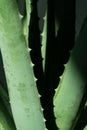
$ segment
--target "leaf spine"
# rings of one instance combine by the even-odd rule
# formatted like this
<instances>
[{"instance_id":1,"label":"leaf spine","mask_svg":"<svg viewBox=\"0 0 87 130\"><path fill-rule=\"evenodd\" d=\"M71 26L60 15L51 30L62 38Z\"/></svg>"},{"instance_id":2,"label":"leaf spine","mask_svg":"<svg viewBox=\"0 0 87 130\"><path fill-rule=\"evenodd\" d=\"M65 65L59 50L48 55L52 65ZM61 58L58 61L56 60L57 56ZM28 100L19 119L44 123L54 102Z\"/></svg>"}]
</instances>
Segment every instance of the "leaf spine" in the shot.
<instances>
[{"instance_id":1,"label":"leaf spine","mask_svg":"<svg viewBox=\"0 0 87 130\"><path fill-rule=\"evenodd\" d=\"M46 20L46 14L43 18L43 20Z\"/></svg>"},{"instance_id":2,"label":"leaf spine","mask_svg":"<svg viewBox=\"0 0 87 130\"><path fill-rule=\"evenodd\" d=\"M41 111L45 111L44 110L41 106Z\"/></svg>"},{"instance_id":3,"label":"leaf spine","mask_svg":"<svg viewBox=\"0 0 87 130\"><path fill-rule=\"evenodd\" d=\"M68 64L64 64L64 67L68 66L66 65Z\"/></svg>"},{"instance_id":4,"label":"leaf spine","mask_svg":"<svg viewBox=\"0 0 87 130\"><path fill-rule=\"evenodd\" d=\"M43 119L45 123L47 121L44 117Z\"/></svg>"},{"instance_id":5,"label":"leaf spine","mask_svg":"<svg viewBox=\"0 0 87 130\"><path fill-rule=\"evenodd\" d=\"M62 75L58 77L60 78L60 81L62 79Z\"/></svg>"},{"instance_id":6,"label":"leaf spine","mask_svg":"<svg viewBox=\"0 0 87 130\"><path fill-rule=\"evenodd\" d=\"M34 65L31 61L31 66L34 67L35 65L35 63Z\"/></svg>"},{"instance_id":7,"label":"leaf spine","mask_svg":"<svg viewBox=\"0 0 87 130\"><path fill-rule=\"evenodd\" d=\"M28 47L27 49L29 53L30 52L31 52L32 49Z\"/></svg>"},{"instance_id":8,"label":"leaf spine","mask_svg":"<svg viewBox=\"0 0 87 130\"><path fill-rule=\"evenodd\" d=\"M38 97L41 98L41 96L42 95L38 94Z\"/></svg>"},{"instance_id":9,"label":"leaf spine","mask_svg":"<svg viewBox=\"0 0 87 130\"><path fill-rule=\"evenodd\" d=\"M18 15L21 20L23 18L23 14L22 16L18 11Z\"/></svg>"},{"instance_id":10,"label":"leaf spine","mask_svg":"<svg viewBox=\"0 0 87 130\"><path fill-rule=\"evenodd\" d=\"M57 92L57 88L53 90L55 90L55 92Z\"/></svg>"},{"instance_id":11,"label":"leaf spine","mask_svg":"<svg viewBox=\"0 0 87 130\"><path fill-rule=\"evenodd\" d=\"M43 31L40 35L42 38L44 36L44 32Z\"/></svg>"},{"instance_id":12,"label":"leaf spine","mask_svg":"<svg viewBox=\"0 0 87 130\"><path fill-rule=\"evenodd\" d=\"M38 80L34 75L34 81L37 81Z\"/></svg>"}]
</instances>

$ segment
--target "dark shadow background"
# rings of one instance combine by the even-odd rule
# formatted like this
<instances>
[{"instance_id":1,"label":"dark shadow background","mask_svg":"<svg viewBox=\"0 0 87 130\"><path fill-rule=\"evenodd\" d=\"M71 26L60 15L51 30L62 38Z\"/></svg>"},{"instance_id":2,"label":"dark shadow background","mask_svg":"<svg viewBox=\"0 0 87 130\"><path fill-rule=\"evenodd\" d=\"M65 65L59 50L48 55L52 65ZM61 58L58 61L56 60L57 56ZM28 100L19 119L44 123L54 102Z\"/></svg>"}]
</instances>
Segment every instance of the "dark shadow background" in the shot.
<instances>
[{"instance_id":1,"label":"dark shadow background","mask_svg":"<svg viewBox=\"0 0 87 130\"><path fill-rule=\"evenodd\" d=\"M42 0L36 1L38 0L32 0L33 10L31 14L31 19L29 29L29 47L33 49L32 50L30 54L31 56L32 61L35 65L34 69L35 77L38 79L37 84L38 89L40 94L42 95L41 100L42 107L44 108L44 117L45 117L47 121L46 122L47 128L50 130L57 130L57 129L53 112L53 96L55 91L54 90L57 86L59 82L59 77L63 72L64 68L64 64L66 64L68 60L70 55L70 51L73 47L75 42L75 33L77 37L81 27L84 17L87 12L86 6L87 4L86 0L83 0L83 2L80 0L74 1L76 0L54 0L54 2L50 0L47 1L48 10L48 14L47 23L48 23L47 30L48 28L47 35L47 46L46 57L45 74L43 74L42 66L41 47L41 40L40 33L42 32L43 24L43 17L45 12L46 0ZM87 114L87 110L85 108L82 112L81 117L78 121L77 125L75 129L77 130L78 128L82 130L82 129L87 122L87 118L84 116ZM2 59L0 54L0 81L2 85L6 87L6 82L3 68L3 64ZM19 9L22 15L26 16L25 0L21 0L23 1L18 0ZM55 36L55 16L60 25L60 27L57 33L57 36ZM73 57L73 60L77 66L78 67L79 65L79 61L77 64L77 61L75 57ZM87 47L85 43L85 45L85 52L86 52ZM84 65L86 63L85 59L84 61ZM85 56L86 54L87 53L84 53ZM37 7L38 4L38 9ZM82 55L83 56L83 52Z\"/></svg>"}]
</instances>

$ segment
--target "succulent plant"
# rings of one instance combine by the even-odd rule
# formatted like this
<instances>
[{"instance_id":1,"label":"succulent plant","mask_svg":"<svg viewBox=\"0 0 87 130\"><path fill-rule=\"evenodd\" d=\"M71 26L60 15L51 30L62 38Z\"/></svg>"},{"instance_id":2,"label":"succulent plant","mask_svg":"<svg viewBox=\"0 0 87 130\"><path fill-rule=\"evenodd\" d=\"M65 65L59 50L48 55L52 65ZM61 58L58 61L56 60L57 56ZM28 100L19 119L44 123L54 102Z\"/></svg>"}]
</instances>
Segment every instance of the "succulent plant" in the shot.
<instances>
[{"instance_id":1,"label":"succulent plant","mask_svg":"<svg viewBox=\"0 0 87 130\"><path fill-rule=\"evenodd\" d=\"M4 67L0 68L5 72L4 81L6 78L6 83L7 87L3 87L3 83L1 83L0 88L0 130L45 130L49 129L56 130L58 129L63 130L72 130L76 129L81 115L85 108L87 99L86 95L86 91L87 70L86 72L87 61L85 56L87 55L87 46L86 44L87 40L86 36L87 32L87 17L79 34L75 39L75 10L72 9L75 7L75 2L71 9L68 7L64 12L61 7L61 11L60 13L58 2L55 0L54 3L48 0L46 2L46 6L43 18L39 17L38 8L38 0L25 0L25 14L21 14L21 13L18 7L18 1L14 0L1 0L0 3L0 48L3 65ZM40 20L44 21L43 22L43 28L44 29L40 30L39 25ZM86 130L86 122L82 129ZM67 15L65 18L65 13L67 13ZM68 9L71 11L68 13ZM67 44L70 43L70 45Z\"/></svg>"}]
</instances>

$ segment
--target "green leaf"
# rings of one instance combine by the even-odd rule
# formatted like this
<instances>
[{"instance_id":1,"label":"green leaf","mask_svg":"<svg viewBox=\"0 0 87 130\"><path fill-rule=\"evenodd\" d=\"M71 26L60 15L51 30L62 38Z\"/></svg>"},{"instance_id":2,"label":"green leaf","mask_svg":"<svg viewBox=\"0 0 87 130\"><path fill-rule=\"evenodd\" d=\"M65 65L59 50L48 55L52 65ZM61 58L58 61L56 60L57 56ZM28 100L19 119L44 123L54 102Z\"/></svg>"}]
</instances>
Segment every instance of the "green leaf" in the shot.
<instances>
[{"instance_id":1,"label":"green leaf","mask_svg":"<svg viewBox=\"0 0 87 130\"><path fill-rule=\"evenodd\" d=\"M28 42L29 28L30 20L32 8L31 4L32 2L31 1L33 0L26 0L26 16L24 20L24 21L23 25L24 23L23 28L23 32L26 40L27 46L28 48Z\"/></svg>"},{"instance_id":2,"label":"green leaf","mask_svg":"<svg viewBox=\"0 0 87 130\"><path fill-rule=\"evenodd\" d=\"M7 110L7 111L12 118L12 114L9 101L9 97L8 94L4 88L4 87L1 86L1 83L0 86L0 96Z\"/></svg>"},{"instance_id":3,"label":"green leaf","mask_svg":"<svg viewBox=\"0 0 87 130\"><path fill-rule=\"evenodd\" d=\"M82 130L87 130L87 124L84 129Z\"/></svg>"},{"instance_id":4,"label":"green leaf","mask_svg":"<svg viewBox=\"0 0 87 130\"><path fill-rule=\"evenodd\" d=\"M1 98L0 100L0 130L16 130L16 129L13 122L10 117L8 113L8 111L7 113L2 102L1 103Z\"/></svg>"},{"instance_id":5,"label":"green leaf","mask_svg":"<svg viewBox=\"0 0 87 130\"><path fill-rule=\"evenodd\" d=\"M86 18L82 28L78 37L77 38L76 43L71 54L70 58L68 62L65 66L65 69L63 74L61 78L60 77L60 82L53 99L54 107L54 112L56 119L56 123L60 130L70 130L74 127L71 127L74 125L80 105L81 102L86 89L87 75L87 58L86 60L87 50L87 18Z\"/></svg>"},{"instance_id":6,"label":"green leaf","mask_svg":"<svg viewBox=\"0 0 87 130\"><path fill-rule=\"evenodd\" d=\"M43 60L43 72L45 72L45 68L46 54L46 48L47 34L47 9L44 17L43 19L44 21L43 31L41 35L42 36L42 40L41 45L42 43L41 52Z\"/></svg>"},{"instance_id":7,"label":"green leaf","mask_svg":"<svg viewBox=\"0 0 87 130\"><path fill-rule=\"evenodd\" d=\"M31 59L29 54L25 43L26 43L23 33L22 28L22 24L20 19L18 13L17 5L15 0L0 0L0 47L3 60L3 62L8 88L9 95L12 112L16 127L17 127L17 130L45 130L45 123L43 118L43 114L41 108L39 96L37 89L32 66Z\"/></svg>"}]
</instances>

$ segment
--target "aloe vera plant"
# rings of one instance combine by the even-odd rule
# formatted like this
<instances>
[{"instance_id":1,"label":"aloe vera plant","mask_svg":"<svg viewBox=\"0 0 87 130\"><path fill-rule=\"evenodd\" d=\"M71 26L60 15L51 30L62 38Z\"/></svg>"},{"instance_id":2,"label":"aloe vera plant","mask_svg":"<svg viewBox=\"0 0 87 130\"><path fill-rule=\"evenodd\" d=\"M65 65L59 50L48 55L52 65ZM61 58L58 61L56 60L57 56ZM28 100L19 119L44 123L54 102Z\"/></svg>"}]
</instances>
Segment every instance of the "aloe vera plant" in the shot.
<instances>
[{"instance_id":1,"label":"aloe vera plant","mask_svg":"<svg viewBox=\"0 0 87 130\"><path fill-rule=\"evenodd\" d=\"M84 94L86 93L86 82L87 78L86 69L87 63L85 58L87 46L86 45L87 39L85 34L87 34L87 18L86 18L81 31L76 39L74 47L70 53L69 61L65 65L64 63L65 68L63 73L60 77L60 81L58 85L58 79L57 79L60 74L57 73L58 70L60 73L60 62L63 67L62 60L66 51L68 54L69 48L64 52L58 53L56 51L60 51L56 42L59 35L61 40L61 29L64 33L67 28L62 25L63 23L66 24L69 19L65 19L65 23L63 18L57 17L57 9L54 10L54 3L48 0L46 0L46 4L45 13L43 18L43 30L41 31L38 26L40 17L39 19L37 8L37 4L38 0L35 1L31 0L26 0L25 6L26 14L22 16L18 8L18 4L16 0L0 0L0 49L3 61L3 65L2 69L4 69L7 86L7 92L0 84L0 130L45 130L49 129L56 130L58 129L63 130L74 130L79 118L82 111L85 105L86 99L83 101ZM57 88L54 94L54 89L56 85ZM73 17L70 13L70 18ZM37 62L35 58L32 57L37 57ZM38 66L37 64L39 64L38 68L34 66ZM37 69L37 74L35 70L35 69ZM54 78L57 74L56 79ZM83 129L86 130L86 127ZM38 59L38 55L39 53L39 57ZM41 67L41 71L39 67ZM62 56L59 55L62 54Z\"/></svg>"},{"instance_id":2,"label":"aloe vera plant","mask_svg":"<svg viewBox=\"0 0 87 130\"><path fill-rule=\"evenodd\" d=\"M17 5L15 1L9 1L5 2L6 1L1 1L0 4L1 5L0 12L2 12L0 15L0 21L1 19L0 26L0 30L2 30L2 32L0 34L0 40L1 38L0 46L3 59L3 62L5 70L8 87L9 96L10 98L10 102L12 109L13 114L17 129L20 130L20 129L24 130L32 129L30 130L39 129L45 129L45 125L41 108L39 99L39 95L36 87L36 83L34 79L34 77L31 60L29 56L22 30L22 26L18 13ZM4 2L5 4L5 6L7 14L6 15L5 10L3 13L4 6ZM10 14L9 16L9 11L11 11L12 15ZM11 33L14 27L14 31L11 35ZM6 25L8 21L8 25L6 27ZM9 2L11 4L8 6ZM13 18L10 17L13 15ZM16 41L13 39L16 38ZM20 113L20 116L17 115ZM34 124L33 126L33 122L35 122ZM19 106L23 105L22 106L22 107ZM22 68L19 67L21 66ZM29 88L29 92L28 90ZM37 103L37 107L36 105ZM33 118L32 116L33 114ZM38 121L37 119L38 117ZM39 122L39 126L38 124Z\"/></svg>"}]
</instances>

